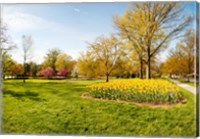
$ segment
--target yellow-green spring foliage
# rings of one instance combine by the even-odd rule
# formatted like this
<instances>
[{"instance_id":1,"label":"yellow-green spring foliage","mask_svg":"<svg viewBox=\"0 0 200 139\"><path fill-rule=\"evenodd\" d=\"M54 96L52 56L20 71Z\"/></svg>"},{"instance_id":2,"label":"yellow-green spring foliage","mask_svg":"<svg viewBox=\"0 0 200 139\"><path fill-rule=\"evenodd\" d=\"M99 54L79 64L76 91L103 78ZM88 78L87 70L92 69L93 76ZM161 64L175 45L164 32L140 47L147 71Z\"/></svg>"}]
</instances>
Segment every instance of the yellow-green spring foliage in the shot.
<instances>
[{"instance_id":1,"label":"yellow-green spring foliage","mask_svg":"<svg viewBox=\"0 0 200 139\"><path fill-rule=\"evenodd\" d=\"M157 104L168 103L176 103L180 101L183 97L182 94L179 89L176 85L165 80L157 79L145 80L137 79L133 79L131 80L119 80L111 81L107 83L103 83L95 84L88 86L89 91L90 95L96 98L100 98L114 100L121 100L137 102L148 102Z\"/></svg>"}]
</instances>

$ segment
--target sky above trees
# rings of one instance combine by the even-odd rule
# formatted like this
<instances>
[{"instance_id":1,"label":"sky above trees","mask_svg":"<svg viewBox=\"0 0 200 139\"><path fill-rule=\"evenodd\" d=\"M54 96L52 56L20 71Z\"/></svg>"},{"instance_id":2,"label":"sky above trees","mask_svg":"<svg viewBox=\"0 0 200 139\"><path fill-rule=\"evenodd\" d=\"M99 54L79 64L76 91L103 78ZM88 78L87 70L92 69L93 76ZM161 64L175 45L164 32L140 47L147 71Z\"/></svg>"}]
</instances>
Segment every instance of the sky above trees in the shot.
<instances>
[{"instance_id":1,"label":"sky above trees","mask_svg":"<svg viewBox=\"0 0 200 139\"><path fill-rule=\"evenodd\" d=\"M115 14L122 15L125 11L129 4L130 3L73 3L69 3L65 4L18 4L2 5L2 17L3 21L7 24L8 29L8 33L18 48L14 49L10 52L12 56L17 62L22 63L23 61L23 57L21 57L22 49L22 35L31 35L34 42L32 51L34 56L31 60L35 62L40 63L44 60L44 57L48 50L54 48L58 48L70 55L71 55L73 59L77 59L79 56L79 52L86 50L87 44L86 42L90 42L94 41L97 36L104 34L105 36L109 36L110 33L116 33L116 29L113 22L113 17ZM190 14L195 14L196 10L196 6L195 2L184 2L185 10L182 12L187 15ZM179 40L174 40L170 45L169 49L175 46ZM166 56L166 51L159 56L164 60Z\"/></svg>"}]
</instances>

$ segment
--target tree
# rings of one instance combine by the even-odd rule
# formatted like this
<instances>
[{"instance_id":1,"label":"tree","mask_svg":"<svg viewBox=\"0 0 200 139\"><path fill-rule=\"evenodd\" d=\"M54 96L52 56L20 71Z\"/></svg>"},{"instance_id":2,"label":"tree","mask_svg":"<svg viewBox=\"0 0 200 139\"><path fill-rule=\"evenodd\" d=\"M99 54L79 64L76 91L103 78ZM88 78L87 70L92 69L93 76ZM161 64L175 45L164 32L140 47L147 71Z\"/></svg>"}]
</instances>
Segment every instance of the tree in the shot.
<instances>
[{"instance_id":1,"label":"tree","mask_svg":"<svg viewBox=\"0 0 200 139\"><path fill-rule=\"evenodd\" d=\"M50 49L46 55L45 58L43 65L46 67L51 67L55 73L56 71L56 63L57 59L61 52L59 49L53 48L55 49Z\"/></svg>"},{"instance_id":2,"label":"tree","mask_svg":"<svg viewBox=\"0 0 200 139\"><path fill-rule=\"evenodd\" d=\"M108 38L107 38L103 36L98 37L95 42L91 43L88 44L88 49L89 53L93 55L95 60L100 60L102 67L101 67L106 77L106 82L110 81L109 80L109 77L114 68L115 63L118 57L120 56L121 52L119 42L117 38L113 35L112 35Z\"/></svg>"},{"instance_id":3,"label":"tree","mask_svg":"<svg viewBox=\"0 0 200 139\"><path fill-rule=\"evenodd\" d=\"M137 61L133 62L132 60L133 60L131 56L132 55L129 55L125 56L121 56L117 59L115 63L115 67L113 71L112 75L114 75L119 78L120 76L120 78L127 77L125 78L134 77L137 75L138 75L138 63Z\"/></svg>"},{"instance_id":4,"label":"tree","mask_svg":"<svg viewBox=\"0 0 200 139\"><path fill-rule=\"evenodd\" d=\"M62 53L58 55L55 63L56 69L58 71L63 68L67 69L68 73L71 73L74 67L76 62L73 60L71 56L64 53Z\"/></svg>"},{"instance_id":5,"label":"tree","mask_svg":"<svg viewBox=\"0 0 200 139\"><path fill-rule=\"evenodd\" d=\"M65 68L61 68L58 72L57 75L62 76L67 76L68 72L69 73Z\"/></svg>"},{"instance_id":6,"label":"tree","mask_svg":"<svg viewBox=\"0 0 200 139\"><path fill-rule=\"evenodd\" d=\"M27 36L23 35L22 38L22 44L23 56L23 60L24 72L23 77L24 75L23 80L24 84L25 82L26 75L27 69L27 61L30 60L31 56L32 58L32 49L33 41L31 36Z\"/></svg>"},{"instance_id":7,"label":"tree","mask_svg":"<svg viewBox=\"0 0 200 139\"><path fill-rule=\"evenodd\" d=\"M128 9L123 16L117 16L114 21L118 28L122 37L126 39L131 42L135 50L138 54L138 56L141 62L143 61L147 64L146 71L147 79L151 78L151 59L157 55L160 51L166 47L171 40L181 36L182 33L192 20L192 16L183 17L181 5L175 2L168 2L162 3L154 2L148 2L144 3L137 3L132 6L132 8Z\"/></svg>"},{"instance_id":8,"label":"tree","mask_svg":"<svg viewBox=\"0 0 200 139\"><path fill-rule=\"evenodd\" d=\"M167 73L171 75L173 74L177 74L182 76L186 76L187 77L187 81L190 81L189 78L190 75L194 73L194 69L195 49L195 35L194 30L190 29L185 33L185 34L183 39L178 42L176 46L176 49L170 51L170 54L168 58L164 64L163 65L163 72Z\"/></svg>"},{"instance_id":9,"label":"tree","mask_svg":"<svg viewBox=\"0 0 200 139\"><path fill-rule=\"evenodd\" d=\"M156 57L154 57L151 61L152 69L151 67L152 73L152 77L154 78L158 78L162 76L162 70L161 72L162 62L160 61L161 60Z\"/></svg>"},{"instance_id":10,"label":"tree","mask_svg":"<svg viewBox=\"0 0 200 139\"><path fill-rule=\"evenodd\" d=\"M39 67L36 63L32 62L30 62L29 65L30 65L30 69L31 75L32 77L36 77L37 75L37 74Z\"/></svg>"},{"instance_id":11,"label":"tree","mask_svg":"<svg viewBox=\"0 0 200 139\"><path fill-rule=\"evenodd\" d=\"M14 63L16 62L12 59L11 55L7 54L6 50L5 52L4 50L3 57L3 68L4 66L3 71L3 77L4 79L6 75L11 75L11 69L12 65L16 64Z\"/></svg>"},{"instance_id":12,"label":"tree","mask_svg":"<svg viewBox=\"0 0 200 139\"><path fill-rule=\"evenodd\" d=\"M10 68L11 75L14 76L23 75L23 65L21 64L14 63L16 64L13 64Z\"/></svg>"},{"instance_id":13,"label":"tree","mask_svg":"<svg viewBox=\"0 0 200 139\"><path fill-rule=\"evenodd\" d=\"M8 51L9 50L10 50L16 47L16 45L12 42L10 37L7 33L8 28L7 28L6 24L2 23L1 19L0 22L0 58L2 58L3 53Z\"/></svg>"},{"instance_id":14,"label":"tree","mask_svg":"<svg viewBox=\"0 0 200 139\"><path fill-rule=\"evenodd\" d=\"M78 64L76 63L72 72L73 75L77 80L79 76L78 69L79 71L78 67Z\"/></svg>"},{"instance_id":15,"label":"tree","mask_svg":"<svg viewBox=\"0 0 200 139\"><path fill-rule=\"evenodd\" d=\"M99 65L99 61L96 60L94 55L87 51L88 52L83 53L85 52L81 52L79 57L78 60L77 64L78 68L78 73L82 75L86 75L85 76L90 78L95 77L98 75L99 75L100 72L99 71L100 67L99 68L100 63Z\"/></svg>"},{"instance_id":16,"label":"tree","mask_svg":"<svg viewBox=\"0 0 200 139\"><path fill-rule=\"evenodd\" d=\"M184 38L182 42L183 43L180 43L178 44L180 48L181 49L184 56L183 59L184 57L184 61L182 61L186 64L185 65L184 69L186 69L187 79L189 81L190 81L189 79L189 75L193 73L194 71L194 62L195 54L194 56L195 44L195 34L194 30L190 29L185 33L185 34Z\"/></svg>"},{"instance_id":17,"label":"tree","mask_svg":"<svg viewBox=\"0 0 200 139\"><path fill-rule=\"evenodd\" d=\"M7 33L8 28L7 27L5 23L2 23L1 19L0 22L0 83L3 83L2 82L3 78L2 77L4 76L3 71L6 71L3 66L7 63L4 62L5 54L7 54L7 50L8 51L16 47L16 45L12 42L10 37ZM3 86L0 84L0 88L1 87ZM0 89L1 91L1 88Z\"/></svg>"},{"instance_id":18,"label":"tree","mask_svg":"<svg viewBox=\"0 0 200 139\"><path fill-rule=\"evenodd\" d=\"M144 73L144 66L145 62L144 57L145 56L143 51L142 50L140 46L139 48L135 43L134 45L133 41L131 46L130 44L128 48L131 53L130 53L132 60L132 62L135 66L139 65L139 76L142 80L143 79ZM131 47L133 46L137 46L138 47Z\"/></svg>"},{"instance_id":19,"label":"tree","mask_svg":"<svg viewBox=\"0 0 200 139\"><path fill-rule=\"evenodd\" d=\"M180 54L178 49L174 49L176 50L171 50L170 54L167 59L164 63L162 63L161 69L162 73L167 74L169 74L170 78L172 78L172 75L182 75L185 69L183 63L183 59L181 55Z\"/></svg>"},{"instance_id":20,"label":"tree","mask_svg":"<svg viewBox=\"0 0 200 139\"><path fill-rule=\"evenodd\" d=\"M50 78L55 74L54 70L50 67L48 67L40 71L41 75L42 75L49 79Z\"/></svg>"}]
</instances>

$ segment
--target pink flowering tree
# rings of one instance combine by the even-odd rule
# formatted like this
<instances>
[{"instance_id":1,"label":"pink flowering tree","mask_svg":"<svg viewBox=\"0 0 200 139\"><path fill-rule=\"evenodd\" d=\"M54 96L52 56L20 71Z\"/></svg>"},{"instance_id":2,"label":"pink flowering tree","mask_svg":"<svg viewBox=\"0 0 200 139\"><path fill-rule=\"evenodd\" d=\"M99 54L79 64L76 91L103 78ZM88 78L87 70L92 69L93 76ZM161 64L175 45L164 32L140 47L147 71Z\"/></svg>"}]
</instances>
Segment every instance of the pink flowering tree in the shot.
<instances>
[{"instance_id":1,"label":"pink flowering tree","mask_svg":"<svg viewBox=\"0 0 200 139\"><path fill-rule=\"evenodd\" d=\"M48 67L40 71L41 75L46 76L44 77L50 78L55 74L54 71L51 67Z\"/></svg>"},{"instance_id":2,"label":"pink flowering tree","mask_svg":"<svg viewBox=\"0 0 200 139\"><path fill-rule=\"evenodd\" d=\"M67 76L68 72L65 68L61 68L58 72L57 75L62 76Z\"/></svg>"}]
</instances>

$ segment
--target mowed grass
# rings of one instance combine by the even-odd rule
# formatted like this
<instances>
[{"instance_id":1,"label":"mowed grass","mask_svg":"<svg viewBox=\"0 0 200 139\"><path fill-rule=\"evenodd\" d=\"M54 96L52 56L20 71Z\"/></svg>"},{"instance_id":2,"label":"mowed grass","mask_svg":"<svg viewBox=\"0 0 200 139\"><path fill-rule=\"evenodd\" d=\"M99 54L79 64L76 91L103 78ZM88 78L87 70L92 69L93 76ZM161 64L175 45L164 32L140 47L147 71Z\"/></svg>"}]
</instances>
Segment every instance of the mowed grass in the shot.
<instances>
[{"instance_id":1,"label":"mowed grass","mask_svg":"<svg viewBox=\"0 0 200 139\"><path fill-rule=\"evenodd\" d=\"M199 85L199 83L196 83L196 84L192 82L182 82L185 83L193 87L198 87Z\"/></svg>"},{"instance_id":2,"label":"mowed grass","mask_svg":"<svg viewBox=\"0 0 200 139\"><path fill-rule=\"evenodd\" d=\"M181 80L178 80L182 83L184 83L193 87L198 87L199 85L199 83L197 81L195 85L195 82L189 82Z\"/></svg>"},{"instance_id":3,"label":"mowed grass","mask_svg":"<svg viewBox=\"0 0 200 139\"><path fill-rule=\"evenodd\" d=\"M169 108L153 108L146 106L139 106L134 104L100 100L82 98L81 95L87 91L85 86L95 83L103 81L78 81L62 80L58 81L54 80L51 81L47 80L27 80L27 83L23 83L19 80L8 80L4 82L3 109L3 132L6 134L10 133L15 134L26 134L71 135L87 135L136 136L196 136L195 117L195 111L194 96L192 93L182 90L187 100L187 104L179 104L176 106Z\"/></svg>"}]
</instances>

